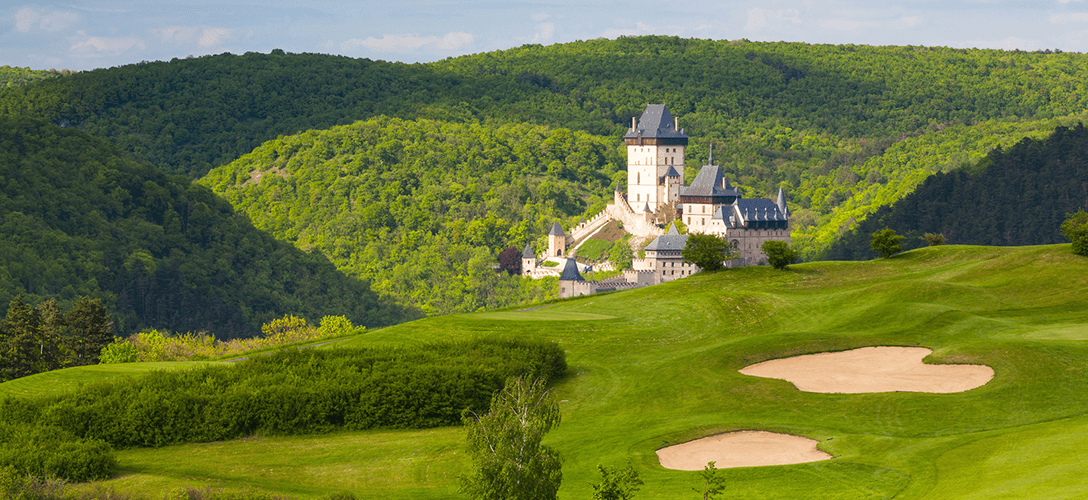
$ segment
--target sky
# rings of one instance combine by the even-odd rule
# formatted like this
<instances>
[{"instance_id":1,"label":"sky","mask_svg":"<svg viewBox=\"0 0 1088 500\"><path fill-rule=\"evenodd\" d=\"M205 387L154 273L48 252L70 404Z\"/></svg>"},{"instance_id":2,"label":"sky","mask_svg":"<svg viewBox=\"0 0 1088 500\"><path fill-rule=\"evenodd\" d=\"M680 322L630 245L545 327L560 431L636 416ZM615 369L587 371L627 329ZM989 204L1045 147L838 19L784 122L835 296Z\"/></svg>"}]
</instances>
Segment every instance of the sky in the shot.
<instances>
[{"instance_id":1,"label":"sky","mask_svg":"<svg viewBox=\"0 0 1088 500\"><path fill-rule=\"evenodd\" d=\"M1088 0L962 0L818 1L796 0L737 1L693 0L541 0L537 1L369 0L364 2L286 1L249 2L230 0L211 3L161 1L77 1L48 3L22 3L0 0L0 65L48 69L87 70L141 62L210 54L284 51L331 54L413 63L510 48L532 43L545 45L590 39L654 34L718 40L787 41L825 44L913 45L1088 52Z\"/></svg>"}]
</instances>

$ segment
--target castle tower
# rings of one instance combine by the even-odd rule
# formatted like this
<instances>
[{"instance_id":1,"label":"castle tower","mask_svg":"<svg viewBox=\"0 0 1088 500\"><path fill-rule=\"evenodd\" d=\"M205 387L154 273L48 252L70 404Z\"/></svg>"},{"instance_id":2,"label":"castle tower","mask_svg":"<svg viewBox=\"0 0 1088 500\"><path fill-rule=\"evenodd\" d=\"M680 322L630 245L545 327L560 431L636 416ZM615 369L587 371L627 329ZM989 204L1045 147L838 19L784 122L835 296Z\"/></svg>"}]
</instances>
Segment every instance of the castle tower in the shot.
<instances>
[{"instance_id":1,"label":"castle tower","mask_svg":"<svg viewBox=\"0 0 1088 500\"><path fill-rule=\"evenodd\" d=\"M561 257L565 256L567 248L567 237L562 228L559 222L555 222L552 227L548 236L549 246L548 257Z\"/></svg>"},{"instance_id":2,"label":"castle tower","mask_svg":"<svg viewBox=\"0 0 1088 500\"><path fill-rule=\"evenodd\" d=\"M632 126L624 137L627 146L628 162L628 181L627 200L633 206L638 206L645 201L656 214L659 205L675 200L672 189L665 182L673 182L667 177L678 176L682 184L684 177L684 156L688 138L685 132L678 127L678 121L663 104L649 104L639 119L632 118Z\"/></svg>"},{"instance_id":3,"label":"castle tower","mask_svg":"<svg viewBox=\"0 0 1088 500\"><path fill-rule=\"evenodd\" d=\"M536 257L531 248L531 244L527 244L523 252L522 259L522 275L530 275L536 268Z\"/></svg>"}]
</instances>

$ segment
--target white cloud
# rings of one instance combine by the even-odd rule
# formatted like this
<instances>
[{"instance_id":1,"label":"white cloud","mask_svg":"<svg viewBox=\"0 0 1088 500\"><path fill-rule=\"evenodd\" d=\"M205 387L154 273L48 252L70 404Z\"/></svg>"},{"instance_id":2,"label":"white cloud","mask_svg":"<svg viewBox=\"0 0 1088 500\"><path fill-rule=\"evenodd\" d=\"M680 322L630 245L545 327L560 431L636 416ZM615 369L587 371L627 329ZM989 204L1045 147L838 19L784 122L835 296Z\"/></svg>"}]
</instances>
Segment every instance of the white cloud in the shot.
<instances>
[{"instance_id":1,"label":"white cloud","mask_svg":"<svg viewBox=\"0 0 1088 500\"><path fill-rule=\"evenodd\" d=\"M769 27L773 29L781 29L787 24L797 25L802 24L800 17L800 11L796 9L778 9L774 10L759 8L752 8L747 10L747 20L743 29L750 32L762 30Z\"/></svg>"},{"instance_id":2,"label":"white cloud","mask_svg":"<svg viewBox=\"0 0 1088 500\"><path fill-rule=\"evenodd\" d=\"M134 48L141 49L145 49L145 44L139 38L131 37L118 37L114 38L106 37L90 37L85 40L77 43L71 46L72 52L92 53L107 53L120 54Z\"/></svg>"},{"instance_id":3,"label":"white cloud","mask_svg":"<svg viewBox=\"0 0 1088 500\"><path fill-rule=\"evenodd\" d=\"M220 27L196 26L169 26L169 27L153 30L152 33L157 34L163 41L170 42L177 44L190 44L195 43L202 48L211 48L226 42L234 38L232 30Z\"/></svg>"},{"instance_id":4,"label":"white cloud","mask_svg":"<svg viewBox=\"0 0 1088 500\"><path fill-rule=\"evenodd\" d=\"M16 13L15 18L15 26L16 30L23 33L27 33L33 30L39 30L51 33L66 30L78 23L80 19L80 15L76 13L64 11L45 11L29 8L23 8Z\"/></svg>"},{"instance_id":5,"label":"white cloud","mask_svg":"<svg viewBox=\"0 0 1088 500\"><path fill-rule=\"evenodd\" d=\"M231 31L225 28L204 28L198 42L199 46L205 48L216 46L226 41L229 38Z\"/></svg>"},{"instance_id":6,"label":"white cloud","mask_svg":"<svg viewBox=\"0 0 1088 500\"><path fill-rule=\"evenodd\" d=\"M342 43L340 48L345 51L363 47L376 51L395 51L416 50L422 47L430 45L443 50L455 50L472 43L474 39L474 35L463 32L451 32L440 38L436 36L422 37L411 35L400 36L387 34L380 38L369 37L365 39L353 38Z\"/></svg>"},{"instance_id":7,"label":"white cloud","mask_svg":"<svg viewBox=\"0 0 1088 500\"><path fill-rule=\"evenodd\" d=\"M1066 13L1064 14L1057 14L1050 17L1050 22L1056 24L1065 24L1079 22L1088 22L1088 13Z\"/></svg>"},{"instance_id":8,"label":"white cloud","mask_svg":"<svg viewBox=\"0 0 1088 500\"><path fill-rule=\"evenodd\" d=\"M541 23L538 27L538 31L532 38L532 43L545 43L551 41L554 34L555 28L554 23Z\"/></svg>"}]
</instances>

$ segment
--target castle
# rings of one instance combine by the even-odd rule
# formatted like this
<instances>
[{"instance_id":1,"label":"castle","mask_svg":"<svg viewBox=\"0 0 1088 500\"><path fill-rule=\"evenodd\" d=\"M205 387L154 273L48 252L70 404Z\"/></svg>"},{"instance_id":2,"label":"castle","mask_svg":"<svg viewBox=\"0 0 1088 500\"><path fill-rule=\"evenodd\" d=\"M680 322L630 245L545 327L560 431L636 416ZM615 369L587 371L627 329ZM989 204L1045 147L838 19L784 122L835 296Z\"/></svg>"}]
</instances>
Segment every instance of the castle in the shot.
<instances>
[{"instance_id":1,"label":"castle","mask_svg":"<svg viewBox=\"0 0 1088 500\"><path fill-rule=\"evenodd\" d=\"M617 188L613 202L602 212L589 221L581 223L568 234L556 222L549 234L549 247L545 258L562 265L551 269L538 266L536 256L528 245L523 254L523 275L531 277L559 276L560 298L649 285L689 276L700 270L680 257L680 252L686 243L687 235L681 235L671 223L666 232L656 222L668 212L684 223L688 233L714 234L726 238L740 253L739 257L726 263L729 267L756 265L766 261L760 245L769 240L790 241L790 214L783 190L779 188L777 200L743 198L739 189L731 185L713 161L712 154L690 185L684 186L684 159L689 137L664 105L650 104L638 119L633 118L631 127L624 136L628 161L628 179L626 194ZM624 271L623 275L597 282L585 281L580 274L579 263L566 255L614 219L622 222L624 230L642 240L654 238L644 249L646 257L633 260L633 269Z\"/></svg>"}]
</instances>

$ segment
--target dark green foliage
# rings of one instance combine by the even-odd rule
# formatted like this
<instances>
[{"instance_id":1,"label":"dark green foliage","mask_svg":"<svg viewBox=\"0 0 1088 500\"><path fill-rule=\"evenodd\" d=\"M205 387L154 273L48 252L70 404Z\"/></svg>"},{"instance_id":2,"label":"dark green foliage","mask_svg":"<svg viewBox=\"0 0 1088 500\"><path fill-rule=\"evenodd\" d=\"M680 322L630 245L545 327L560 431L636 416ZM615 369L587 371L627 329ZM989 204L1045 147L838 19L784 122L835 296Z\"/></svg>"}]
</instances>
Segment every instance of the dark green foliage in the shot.
<instances>
[{"instance_id":1,"label":"dark green foliage","mask_svg":"<svg viewBox=\"0 0 1088 500\"><path fill-rule=\"evenodd\" d=\"M1088 207L1088 158L1083 154L1088 148L1088 129L1079 124L1070 128L1060 127L1043 140L1025 139L1007 149L993 151L971 169L937 174L929 178L912 193L889 207L882 208L848 232L822 257L835 260L871 259L876 254L869 249L869 233L888 226L906 237L905 250L923 245L922 235L926 233L942 234L949 240L959 244L986 245L1031 245L1063 243L1061 225L1066 215Z\"/></svg>"},{"instance_id":2,"label":"dark green foliage","mask_svg":"<svg viewBox=\"0 0 1088 500\"><path fill-rule=\"evenodd\" d=\"M694 233L689 235L685 247L681 252L683 259L699 267L705 271L715 271L723 268L726 260L730 260L738 257L739 253L728 241L721 237L711 234Z\"/></svg>"},{"instance_id":3,"label":"dark green foliage","mask_svg":"<svg viewBox=\"0 0 1088 500\"><path fill-rule=\"evenodd\" d=\"M5 320L0 320L0 382L37 373L69 366L77 366L97 363L99 352L112 341L112 322L101 301L80 297L70 311L64 312L59 308L55 300L50 299L34 307L29 306L18 295L10 301Z\"/></svg>"},{"instance_id":4,"label":"dark green foliage","mask_svg":"<svg viewBox=\"0 0 1088 500\"><path fill-rule=\"evenodd\" d=\"M257 227L304 248L319 250L348 275L370 281L375 289L430 314L470 312L540 299L554 293L554 286L495 273L496 255L509 246L521 249L557 221L583 216L593 201L608 193L610 177L624 162L616 142L567 130L522 124L495 126L379 117L345 126L270 141L227 166L213 170L199 182L215 190L251 219Z\"/></svg>"},{"instance_id":5,"label":"dark green foliage","mask_svg":"<svg viewBox=\"0 0 1088 500\"><path fill-rule=\"evenodd\" d=\"M465 411L464 421L468 429L468 452L473 458L473 469L461 478L461 491L478 500L555 500L562 478L561 464L557 451L541 443L543 436L558 425L561 419L557 400L545 387L546 376L535 378L524 376L508 378L503 388L492 397L489 412L481 416L471 411Z\"/></svg>"},{"instance_id":6,"label":"dark green foliage","mask_svg":"<svg viewBox=\"0 0 1088 500\"><path fill-rule=\"evenodd\" d=\"M403 317L398 310L382 303L366 284L343 276L321 255L301 251L253 228L250 222L209 190L180 177L169 177L148 165L126 159L112 146L81 131L58 128L30 118L0 116L0 304L20 294L30 305L52 296L65 308L82 296L100 300L113 314L119 334L150 327L181 331L212 330L220 339L256 335L261 323L290 312L316 320L325 315L345 315L356 324L376 326L395 322ZM86 359L98 354L97 342L75 348L77 355ZM85 311L72 321L101 324L101 318ZM106 334L99 327L92 336L99 338Z\"/></svg>"},{"instance_id":7,"label":"dark green foliage","mask_svg":"<svg viewBox=\"0 0 1088 500\"><path fill-rule=\"evenodd\" d=\"M0 469L10 467L19 472L38 478L56 477L74 481L85 481L110 478L116 466L116 459L111 446L99 439L77 437L65 429L48 425L31 425L20 423L0 422Z\"/></svg>"},{"instance_id":8,"label":"dark green foliage","mask_svg":"<svg viewBox=\"0 0 1088 500\"><path fill-rule=\"evenodd\" d=\"M602 483L593 485L594 492L592 500L631 500L644 484L631 463L627 463L624 469L620 469L614 466L607 466L598 465L598 469L602 476Z\"/></svg>"},{"instance_id":9,"label":"dark green foliage","mask_svg":"<svg viewBox=\"0 0 1088 500\"><path fill-rule=\"evenodd\" d=\"M945 239L943 234L926 233L922 236L922 240L926 242L928 246L937 246L945 244Z\"/></svg>"},{"instance_id":10,"label":"dark green foliage","mask_svg":"<svg viewBox=\"0 0 1088 500\"><path fill-rule=\"evenodd\" d=\"M894 230L887 228L882 229L882 230L872 233L871 237L870 246L873 251L878 253L882 258L888 258L902 250L901 242L905 237L896 234Z\"/></svg>"},{"instance_id":11,"label":"dark green foliage","mask_svg":"<svg viewBox=\"0 0 1088 500\"><path fill-rule=\"evenodd\" d=\"M763 243L761 247L762 251L767 257L768 262L774 269L784 270L791 264L796 263L800 258L797 252L791 248L786 241L770 240Z\"/></svg>"},{"instance_id":12,"label":"dark green foliage","mask_svg":"<svg viewBox=\"0 0 1088 500\"><path fill-rule=\"evenodd\" d=\"M561 378L566 370L565 353L555 344L520 341L481 340L471 342L438 344L410 349L382 349L288 350L239 362L234 366L215 366L185 371L155 372L137 380L108 381L88 385L70 396L21 400L9 399L0 403L0 419L11 425L32 425L38 428L57 428L80 439L101 440L118 447L154 447L180 443L215 441L251 435L316 434L339 429L424 428L458 424L463 410L484 411L493 392L501 388L506 377L519 375Z\"/></svg>"},{"instance_id":13,"label":"dark green foliage","mask_svg":"<svg viewBox=\"0 0 1088 500\"><path fill-rule=\"evenodd\" d=\"M1072 242L1073 252L1079 255L1088 256L1088 214L1082 209L1076 213L1067 215L1067 219L1063 223L1061 227L1063 235Z\"/></svg>"}]
</instances>

